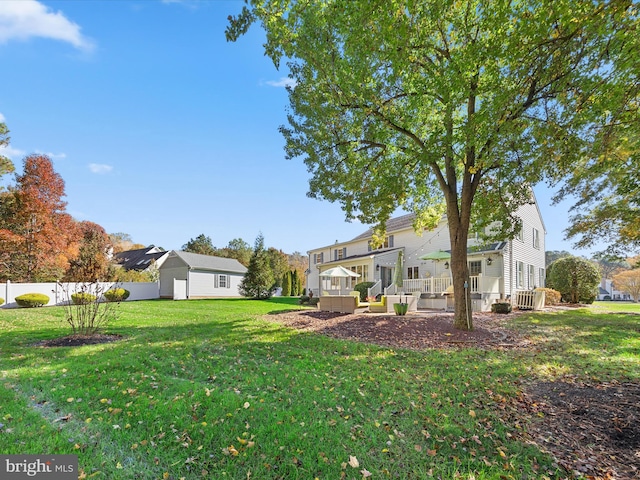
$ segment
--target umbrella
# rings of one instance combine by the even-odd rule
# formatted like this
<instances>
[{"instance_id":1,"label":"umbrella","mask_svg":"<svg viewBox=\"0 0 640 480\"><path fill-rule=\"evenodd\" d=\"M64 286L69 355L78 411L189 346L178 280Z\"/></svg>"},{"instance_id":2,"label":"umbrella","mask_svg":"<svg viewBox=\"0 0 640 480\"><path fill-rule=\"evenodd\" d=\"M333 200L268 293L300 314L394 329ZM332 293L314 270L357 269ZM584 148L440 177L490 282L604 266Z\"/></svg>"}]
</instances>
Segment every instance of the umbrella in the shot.
<instances>
[{"instance_id":1,"label":"umbrella","mask_svg":"<svg viewBox=\"0 0 640 480\"><path fill-rule=\"evenodd\" d=\"M435 261L444 260L448 260L451 258L451 254L448 252L440 250L436 251L434 251L423 255L419 257L419 259L424 260L437 260Z\"/></svg>"},{"instance_id":2,"label":"umbrella","mask_svg":"<svg viewBox=\"0 0 640 480\"><path fill-rule=\"evenodd\" d=\"M424 260L432 260L438 262L442 260L450 260L451 256L450 252L439 250L437 251L430 252L419 257L419 259ZM445 264L445 268L449 267Z\"/></svg>"},{"instance_id":3,"label":"umbrella","mask_svg":"<svg viewBox=\"0 0 640 480\"><path fill-rule=\"evenodd\" d=\"M320 277L335 278L359 277L360 275L340 265L339 266L330 268L324 271L319 274ZM342 289L342 282L340 282L340 293Z\"/></svg>"},{"instance_id":4,"label":"umbrella","mask_svg":"<svg viewBox=\"0 0 640 480\"><path fill-rule=\"evenodd\" d=\"M320 277L359 277L360 275L340 265L339 266L327 269L319 274Z\"/></svg>"},{"instance_id":5,"label":"umbrella","mask_svg":"<svg viewBox=\"0 0 640 480\"><path fill-rule=\"evenodd\" d=\"M394 282L398 288L402 289L403 285L403 252L398 250L398 256L395 269L394 276Z\"/></svg>"}]
</instances>

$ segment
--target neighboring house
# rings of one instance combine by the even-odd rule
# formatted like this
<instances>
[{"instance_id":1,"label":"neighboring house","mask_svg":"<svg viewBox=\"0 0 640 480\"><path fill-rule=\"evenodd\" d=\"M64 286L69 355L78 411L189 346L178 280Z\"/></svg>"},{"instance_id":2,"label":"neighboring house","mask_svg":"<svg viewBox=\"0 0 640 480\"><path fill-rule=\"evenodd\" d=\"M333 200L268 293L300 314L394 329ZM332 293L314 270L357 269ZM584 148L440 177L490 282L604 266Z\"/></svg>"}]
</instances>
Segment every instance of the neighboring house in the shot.
<instances>
[{"instance_id":1,"label":"neighboring house","mask_svg":"<svg viewBox=\"0 0 640 480\"><path fill-rule=\"evenodd\" d=\"M600 285L598 289L598 293L597 300L608 300L627 301L631 301L632 299L628 293L616 290L614 282L612 280L603 278Z\"/></svg>"},{"instance_id":2,"label":"neighboring house","mask_svg":"<svg viewBox=\"0 0 640 480\"><path fill-rule=\"evenodd\" d=\"M391 219L386 223L387 235L383 247L376 249L371 248L372 229L368 230L354 239L309 251L309 266L306 287L316 295L344 293L358 283L366 281L375 283L371 290L374 295L380 293L394 294L397 290L393 283L399 250L403 252L403 287L399 291L420 296L418 307L423 308L446 308L446 299L442 294L452 285L448 260L420 260L421 256L435 252L450 252L449 232L445 217L437 227L418 236L412 226L414 216L410 214ZM469 237L468 262L470 273L470 291L473 311L487 311L495 299L514 297L517 290L528 290L545 285L545 227L535 197L532 203L518 208L517 215L521 220L523 227L519 236L511 240L483 246L474 234ZM322 272L336 265L341 265L360 275L356 278L335 278L319 277Z\"/></svg>"},{"instance_id":3,"label":"neighboring house","mask_svg":"<svg viewBox=\"0 0 640 480\"><path fill-rule=\"evenodd\" d=\"M160 267L160 296L164 298L185 299L223 297L237 297L241 296L239 289L240 284L247 270L242 264L235 259L224 258L179 251L170 251Z\"/></svg>"},{"instance_id":4,"label":"neighboring house","mask_svg":"<svg viewBox=\"0 0 640 480\"><path fill-rule=\"evenodd\" d=\"M125 251L117 253L113 255L113 262L125 270L147 271L151 268L159 268L170 253L158 247L150 246L145 248Z\"/></svg>"}]
</instances>

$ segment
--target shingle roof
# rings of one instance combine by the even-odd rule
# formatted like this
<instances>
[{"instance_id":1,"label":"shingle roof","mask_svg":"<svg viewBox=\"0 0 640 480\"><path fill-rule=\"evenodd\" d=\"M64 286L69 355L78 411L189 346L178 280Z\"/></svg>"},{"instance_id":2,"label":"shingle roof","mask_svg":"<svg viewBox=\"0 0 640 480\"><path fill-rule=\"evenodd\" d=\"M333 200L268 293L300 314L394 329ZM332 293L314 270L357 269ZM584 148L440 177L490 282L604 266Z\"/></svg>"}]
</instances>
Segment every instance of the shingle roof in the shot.
<instances>
[{"instance_id":1,"label":"shingle roof","mask_svg":"<svg viewBox=\"0 0 640 480\"><path fill-rule=\"evenodd\" d=\"M166 251L147 253L155 248L153 247L145 247L147 248L125 251L114 254L114 262L122 266L126 270L142 271L148 268L153 260L157 260L168 253Z\"/></svg>"},{"instance_id":2,"label":"shingle roof","mask_svg":"<svg viewBox=\"0 0 640 480\"><path fill-rule=\"evenodd\" d=\"M238 260L234 259L198 254L181 251L173 251L176 255L182 259L189 267L209 270L222 271L246 274L247 268L241 264Z\"/></svg>"},{"instance_id":3,"label":"shingle roof","mask_svg":"<svg viewBox=\"0 0 640 480\"><path fill-rule=\"evenodd\" d=\"M389 233L396 231L407 229L413 227L413 223L415 216L414 214L407 214L402 216L389 219L386 223L386 232ZM352 239L352 241L366 239L371 237L374 229L370 228L365 232Z\"/></svg>"}]
</instances>

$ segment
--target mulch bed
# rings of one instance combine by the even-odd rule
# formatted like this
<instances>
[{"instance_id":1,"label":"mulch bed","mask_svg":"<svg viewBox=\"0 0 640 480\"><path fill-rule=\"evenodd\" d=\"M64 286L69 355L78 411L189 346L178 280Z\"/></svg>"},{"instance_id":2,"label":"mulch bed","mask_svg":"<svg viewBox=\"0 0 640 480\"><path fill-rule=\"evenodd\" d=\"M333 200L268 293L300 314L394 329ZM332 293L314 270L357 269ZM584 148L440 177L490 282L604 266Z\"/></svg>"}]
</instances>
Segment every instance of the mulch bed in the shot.
<instances>
[{"instance_id":1,"label":"mulch bed","mask_svg":"<svg viewBox=\"0 0 640 480\"><path fill-rule=\"evenodd\" d=\"M566 478L584 478L592 480L630 480L640 478L640 383L582 384L558 382L539 382L525 387L522 396L514 400L510 408L503 412L508 423L527 425L526 441L533 442L556 459L557 465L566 471ZM536 348L531 341L506 327L504 320L517 312L506 315L476 313L473 318L474 330L469 332L453 329L453 314L438 312L426 313L422 311L402 317L389 314L356 314L350 315L312 310L303 310L264 316L269 320L303 331L313 331L333 337L386 346L417 350L463 348L493 349Z\"/></svg>"},{"instance_id":2,"label":"mulch bed","mask_svg":"<svg viewBox=\"0 0 640 480\"><path fill-rule=\"evenodd\" d=\"M335 338L346 339L379 345L419 350L430 348L458 348L462 347L487 348L510 348L527 346L530 341L501 326L500 316L474 313L473 322L474 328L471 332L453 328L453 313L436 312L432 313L412 312L404 316L398 316L391 314L345 314L313 310L300 310L265 316L265 319L277 322L299 330L318 332Z\"/></svg>"}]
</instances>

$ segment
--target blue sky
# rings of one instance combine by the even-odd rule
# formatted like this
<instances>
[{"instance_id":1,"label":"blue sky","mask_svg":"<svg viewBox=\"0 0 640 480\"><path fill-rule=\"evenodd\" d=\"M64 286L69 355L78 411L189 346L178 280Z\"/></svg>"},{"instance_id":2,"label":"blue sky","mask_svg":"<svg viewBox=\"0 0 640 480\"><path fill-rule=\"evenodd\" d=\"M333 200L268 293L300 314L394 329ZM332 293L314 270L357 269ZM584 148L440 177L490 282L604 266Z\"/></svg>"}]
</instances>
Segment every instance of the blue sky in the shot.
<instances>
[{"instance_id":1,"label":"blue sky","mask_svg":"<svg viewBox=\"0 0 640 480\"><path fill-rule=\"evenodd\" d=\"M103 226L109 233L126 232L135 242L176 249L203 232L218 248L239 237L252 244L261 231L266 244L293 253L348 240L369 228L359 223L346 223L339 205L307 198L309 174L301 160L285 160L279 126L286 122L286 72L278 71L263 53L263 33L256 27L235 43L227 43L224 34L228 16L240 12L243 1L118 0L64 1L0 0L0 86L0 118L10 130L11 144L4 152L20 171L25 154L46 153L66 183L67 211L79 220L90 220ZM550 206L551 193L542 185L535 189L547 229L546 250L572 250L570 242L564 241L562 231L567 225L567 205Z\"/></svg>"}]
</instances>

